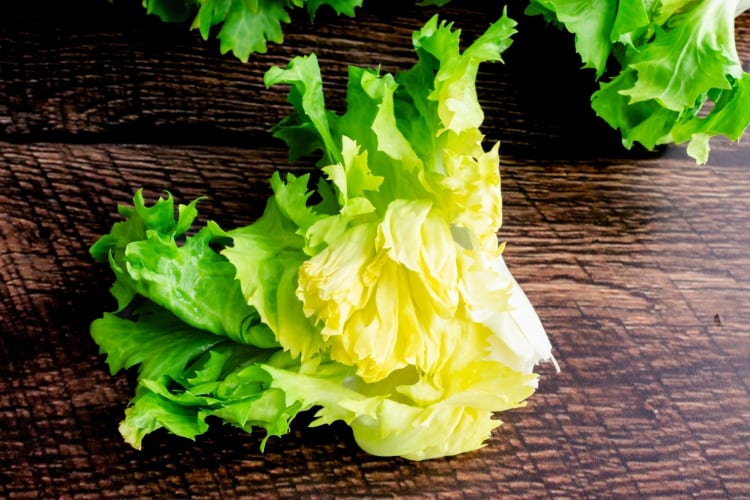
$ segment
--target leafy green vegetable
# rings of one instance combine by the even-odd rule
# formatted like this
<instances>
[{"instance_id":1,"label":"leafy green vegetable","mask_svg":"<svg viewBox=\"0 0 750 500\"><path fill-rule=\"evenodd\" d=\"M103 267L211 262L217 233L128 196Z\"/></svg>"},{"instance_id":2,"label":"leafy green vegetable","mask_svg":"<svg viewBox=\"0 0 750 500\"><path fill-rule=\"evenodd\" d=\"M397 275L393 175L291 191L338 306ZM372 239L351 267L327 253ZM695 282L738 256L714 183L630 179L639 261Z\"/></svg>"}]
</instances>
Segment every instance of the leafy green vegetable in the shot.
<instances>
[{"instance_id":1,"label":"leafy green vegetable","mask_svg":"<svg viewBox=\"0 0 750 500\"><path fill-rule=\"evenodd\" d=\"M660 144L688 142L688 153L701 164L709 160L709 138L720 135L739 141L750 122L750 75L744 71L735 46L734 17L749 7L748 3L735 0L673 0L667 1L637 0L532 0L526 13L542 15L574 34L576 48L586 68L593 68L601 81L600 88L592 97L593 110L612 127L621 131L624 146L630 148L636 141L650 150Z\"/></svg>"},{"instance_id":2,"label":"leafy green vegetable","mask_svg":"<svg viewBox=\"0 0 750 500\"><path fill-rule=\"evenodd\" d=\"M204 40L208 40L215 28L219 29L215 36L220 41L220 50L222 54L230 52L245 63L252 53L265 53L267 49L267 42L283 43L283 25L290 23L290 10L305 7L312 21L321 6L328 6L338 15L354 16L356 7L361 6L362 0L142 0L147 13L156 15L165 22L184 22L192 19L192 29L197 29Z\"/></svg>"},{"instance_id":3,"label":"leafy green vegetable","mask_svg":"<svg viewBox=\"0 0 750 500\"><path fill-rule=\"evenodd\" d=\"M551 357L551 347L538 317L503 262L496 234L502 216L497 144L485 152L479 127L484 117L476 96L475 79L480 62L500 60L516 24L505 15L462 52L458 31L434 17L413 38L418 61L411 69L395 76L368 69L350 68L346 113L339 115L326 109L316 56L297 57L285 68L273 68L266 73L266 84L290 84L289 100L295 111L273 130L290 145L290 155L320 154L321 179L313 190L310 175L271 178L272 194L260 219L248 226L224 231L211 221L188 234L197 216L196 202L176 209L170 195L147 207L139 191L132 207L119 209L125 218L91 248L95 259L108 262L116 275L113 291L119 309L92 323L92 335L106 355L112 372L139 366L136 393L120 429L126 440L139 448L145 435L161 427L190 439L206 430L210 416L244 429L263 428L268 436L285 434L296 413L317 408L314 426L341 420L350 426L358 444L369 453L420 460L465 452L481 447L500 422L493 414L520 405L536 388L535 363Z\"/></svg>"},{"instance_id":4,"label":"leafy green vegetable","mask_svg":"<svg viewBox=\"0 0 750 500\"><path fill-rule=\"evenodd\" d=\"M167 311L149 302L135 307L130 318L108 313L91 325L91 333L103 352L108 354L107 361L113 374L122 369L139 366L136 394L126 412L126 417L120 426L120 431L127 442L140 450L144 435L163 427L178 435L192 439L208 430L207 417L214 416L250 432L254 426L264 428L268 436L285 434L292 417L297 413L298 407L287 407L282 392L270 388L270 375L259 366L261 362L274 363L274 351L258 349L241 343L228 341L210 333L190 327Z\"/></svg>"},{"instance_id":5,"label":"leafy green vegetable","mask_svg":"<svg viewBox=\"0 0 750 500\"><path fill-rule=\"evenodd\" d=\"M197 214L196 201L187 206L180 206L178 220L173 219L173 198L160 199L153 207L146 207L140 190L134 198L134 208L121 207L121 213L129 217L125 222L115 224L110 234L103 237L92 248L91 253L99 262L108 258L117 278L113 290L121 308L127 305L136 295L140 295L169 310L191 326L210 331L237 341L263 347L277 347L274 335L266 326L260 323L257 312L247 304L242 295L239 284L234 280L236 270L225 258L214 251L212 247L231 241L217 225L210 223L193 236L185 238L184 245L178 246L177 241L190 227Z\"/></svg>"}]
</instances>

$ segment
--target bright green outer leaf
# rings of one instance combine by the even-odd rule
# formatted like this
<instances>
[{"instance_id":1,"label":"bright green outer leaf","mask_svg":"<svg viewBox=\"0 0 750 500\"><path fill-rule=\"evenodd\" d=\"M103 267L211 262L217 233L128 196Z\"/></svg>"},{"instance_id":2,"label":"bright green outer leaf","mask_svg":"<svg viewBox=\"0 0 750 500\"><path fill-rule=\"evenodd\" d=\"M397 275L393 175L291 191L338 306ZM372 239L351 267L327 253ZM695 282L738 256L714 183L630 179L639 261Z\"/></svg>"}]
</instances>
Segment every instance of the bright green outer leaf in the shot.
<instances>
[{"instance_id":1,"label":"bright green outer leaf","mask_svg":"<svg viewBox=\"0 0 750 500\"><path fill-rule=\"evenodd\" d=\"M736 142L742 137L750 122L750 74L744 73L741 79L732 82L732 86L730 90L721 91L709 113L704 117L693 117L689 120L678 123L673 131L673 140L678 143L689 140L688 149L688 154L699 163L707 163L710 148L709 143L710 138L717 135L723 135Z\"/></svg>"},{"instance_id":2,"label":"bright green outer leaf","mask_svg":"<svg viewBox=\"0 0 750 500\"><path fill-rule=\"evenodd\" d=\"M144 200L142 190L138 190L134 195L132 207L123 205L118 206L118 212L127 219L114 224L109 234L102 236L90 249L91 254L98 262L104 262L108 260L110 254L114 254L118 262L129 242L141 240L146 238L146 231L151 230L167 235L178 237L182 235L189 229L197 215L196 206L200 199L194 200L190 205L178 205L178 216L175 220L174 200L168 192L166 198L159 198L152 206L147 207Z\"/></svg>"},{"instance_id":3,"label":"bright green outer leaf","mask_svg":"<svg viewBox=\"0 0 750 500\"><path fill-rule=\"evenodd\" d=\"M502 52L510 46L516 23L505 14L494 23L461 54L460 49L460 30L452 30L452 25L441 21L435 16L428 21L425 26L413 35L413 41L419 60L413 68L397 76L397 81L400 86L396 93L396 99L399 104L396 109L399 124L404 130L410 143L421 152L428 153L426 145L433 149L442 149L445 143L436 143L428 138L439 136L446 129L458 134L468 129L476 129L482 123L484 116L476 95L475 82L478 67L481 62L500 61Z\"/></svg>"},{"instance_id":4,"label":"bright green outer leaf","mask_svg":"<svg viewBox=\"0 0 750 500\"><path fill-rule=\"evenodd\" d=\"M398 128L394 111L394 94L399 86L391 74L381 75L375 71L350 66L347 90L347 110L345 114L334 121L334 135L351 138L369 154L371 161L385 171L389 169L383 163L392 164L396 160L398 171L405 173L421 167L421 161L414 152L411 145Z\"/></svg>"},{"instance_id":5,"label":"bright green outer leaf","mask_svg":"<svg viewBox=\"0 0 750 500\"><path fill-rule=\"evenodd\" d=\"M690 3L694 5L705 0L660 0L657 2L652 3L651 12L654 22L659 25L664 25L670 18L683 9L691 7ZM733 2L736 0L729 0L729 2Z\"/></svg>"},{"instance_id":6,"label":"bright green outer leaf","mask_svg":"<svg viewBox=\"0 0 750 500\"><path fill-rule=\"evenodd\" d=\"M666 108L679 112L691 108L711 89L728 89L730 85L727 76L739 78L743 71L736 52L734 37L734 12L735 2L723 0L702 0L688 5L671 19L668 25L656 28L654 38L649 43L639 46L624 63L637 72L638 77L632 88L622 90L623 94L629 96L632 103L655 99Z\"/></svg>"},{"instance_id":7,"label":"bright green outer leaf","mask_svg":"<svg viewBox=\"0 0 750 500\"><path fill-rule=\"evenodd\" d=\"M227 237L216 225L210 224L194 236L186 238L185 243L179 247L172 237L149 232L146 240L131 243L126 249L124 261L133 287L137 293L168 309L178 317L190 325L237 341L265 348L278 346L272 331L260 323L257 311L246 303L235 277L236 269L227 259L214 251L212 245L228 242Z\"/></svg>"},{"instance_id":8,"label":"bright green outer leaf","mask_svg":"<svg viewBox=\"0 0 750 500\"><path fill-rule=\"evenodd\" d=\"M598 78L604 73L608 59L612 49L610 36L614 24L618 1L614 0L532 0L532 3L538 4L549 12L553 12L558 22L562 24L568 31L575 35L575 46L586 68L591 68L595 70ZM537 13L532 10L527 13Z\"/></svg>"},{"instance_id":9,"label":"bright green outer leaf","mask_svg":"<svg viewBox=\"0 0 750 500\"><path fill-rule=\"evenodd\" d=\"M302 232L322 217L314 208L309 205L309 200L313 193L309 188L309 174L297 177L292 174L288 174L284 182L278 172L274 172L271 179L271 185L274 195L273 199L275 206L283 217L289 220L298 228L296 232L298 233ZM286 225L286 229L290 231L295 227Z\"/></svg>"},{"instance_id":10,"label":"bright green outer leaf","mask_svg":"<svg viewBox=\"0 0 750 500\"><path fill-rule=\"evenodd\" d=\"M187 206L181 205L175 218L172 197L160 198L153 206L147 207L140 191L135 194L133 207L120 207L120 212L129 219L115 224L110 234L103 237L90 250L100 261L107 253L111 256L110 263L117 278L112 292L118 300L119 308L125 307L137 293L168 309L187 324L241 342L263 347L277 347L273 332L259 322L257 311L248 305L242 295L239 284L234 278L235 268L211 247L227 245L231 240L217 225L210 223L195 235L184 238L184 244L178 246L176 238L184 236L197 216L196 200Z\"/></svg>"},{"instance_id":11,"label":"bright green outer leaf","mask_svg":"<svg viewBox=\"0 0 750 500\"><path fill-rule=\"evenodd\" d=\"M439 115L437 102L431 98L429 93L423 92L425 88L432 89L434 85L435 72L439 66L439 61L433 57L417 48L417 54L422 54L414 66L398 74L399 91L394 96L394 111L399 129L407 137L413 149L422 160L424 165L435 165L435 170L440 170L441 159L439 153L442 144L445 140L441 133L443 125Z\"/></svg>"},{"instance_id":12,"label":"bright green outer leaf","mask_svg":"<svg viewBox=\"0 0 750 500\"><path fill-rule=\"evenodd\" d=\"M267 49L267 42L283 43L283 25L290 22L289 12L293 9L305 7L312 20L321 7L328 6L338 15L354 16L356 8L361 6L363 0L143 0L143 5L149 14L155 14L166 22L182 22L192 18L192 29L198 29L204 40L208 40L214 27L220 26L217 36L220 42L220 50L222 54L230 52L245 63L252 53L265 53Z\"/></svg>"},{"instance_id":13,"label":"bright green outer leaf","mask_svg":"<svg viewBox=\"0 0 750 500\"><path fill-rule=\"evenodd\" d=\"M304 6L312 19L322 6L329 6L338 15L354 16L356 8L360 6L363 0L172 0L177 3L186 1L190 4L197 4L199 8L191 26L199 31L206 41L210 36L212 28L220 26L217 36L220 42L220 50L222 54L231 52L241 61L246 62L252 53L265 53L267 49L267 42L283 43L283 25L290 22L290 10ZM162 3L168 0L146 0L155 3ZM163 20L178 20L168 16ZM179 20L187 19L186 15Z\"/></svg>"},{"instance_id":14,"label":"bright green outer leaf","mask_svg":"<svg viewBox=\"0 0 750 500\"><path fill-rule=\"evenodd\" d=\"M162 21L169 22L183 22L190 18L194 11L194 8L198 0L143 0L143 5L146 9L147 13L157 15Z\"/></svg>"},{"instance_id":15,"label":"bright green outer leaf","mask_svg":"<svg viewBox=\"0 0 750 500\"><path fill-rule=\"evenodd\" d=\"M103 353L107 353L107 362L112 373L138 365L142 377L160 380L164 377L178 380L189 362L222 341L220 337L190 327L166 311L153 304L147 303L131 312L135 320L124 319L115 314L108 313L91 324L91 334Z\"/></svg>"},{"instance_id":16,"label":"bright green outer leaf","mask_svg":"<svg viewBox=\"0 0 750 500\"><path fill-rule=\"evenodd\" d=\"M646 3L649 0L619 0L617 6L617 11L616 15L610 36L610 41L614 43L620 43L629 46L633 46L637 44L642 36L647 32L650 26L649 7Z\"/></svg>"},{"instance_id":17,"label":"bright green outer leaf","mask_svg":"<svg viewBox=\"0 0 750 500\"><path fill-rule=\"evenodd\" d=\"M262 449L268 437L285 435L289 429L289 423L300 410L300 404L286 405L286 399L282 391L270 387L271 377L267 371L262 368L259 362L272 362L273 358L265 354L261 357L246 353L235 356L242 364L232 364L232 357L222 353L217 356L209 356L207 363L214 366L212 371L221 370L218 377L213 380L199 384L186 384L175 390L172 383L170 387L148 380L143 380L143 385L147 390L161 398L158 402L162 410L162 416L170 425L176 416L190 415L189 423L202 432L206 430L205 419L210 416L218 417L225 422L251 433L255 426L266 429L266 436L261 446ZM137 414L146 415L153 411L153 404L147 404L141 407L147 411L138 408L141 397L137 396L132 407L126 413L126 419L121 428L128 426L128 419L133 419ZM231 356L236 344L222 345ZM163 426L179 435L184 435L171 429L168 424ZM213 355L217 351L209 351L209 355Z\"/></svg>"},{"instance_id":18,"label":"bright green outer leaf","mask_svg":"<svg viewBox=\"0 0 750 500\"><path fill-rule=\"evenodd\" d=\"M301 355L304 361L319 351L322 344L319 331L303 313L302 304L295 295L299 267L308 257L304 252L304 239L297 234L297 226L282 214L275 199L271 198L262 217L252 225L227 232L233 238L233 245L224 249L222 253L236 269L236 277L239 281L245 301L259 312L261 321L273 331L279 343L295 357Z\"/></svg>"},{"instance_id":19,"label":"bright green outer leaf","mask_svg":"<svg viewBox=\"0 0 750 500\"><path fill-rule=\"evenodd\" d=\"M103 353L107 353L107 361L113 374L124 368L139 365L139 382L135 396L126 412L125 420L120 424L120 431L127 442L140 450L142 438L157 429L164 427L178 435L193 438L207 429L205 422L198 420L195 411L172 404L144 386L141 381L150 379L162 384L181 379L189 363L221 341L221 338L189 327L170 314L152 305L148 304L135 311L138 320L124 319L110 313L91 324L91 334Z\"/></svg>"},{"instance_id":20,"label":"bright green outer leaf","mask_svg":"<svg viewBox=\"0 0 750 500\"><path fill-rule=\"evenodd\" d=\"M187 325L165 310L149 302L131 311L131 319L108 313L91 325L92 336L107 355L107 361L113 374L120 370L138 365L138 383L135 397L126 411L120 430L127 442L139 449L144 436L162 427L177 435L191 439L207 430L206 417L215 416L250 432L254 426L265 428L267 436L284 434L288 429L288 423L297 413L298 405L287 406L284 395L277 389L270 389L270 375L256 363L273 363L273 350L262 350L229 341Z\"/></svg>"},{"instance_id":21,"label":"bright green outer leaf","mask_svg":"<svg viewBox=\"0 0 750 500\"><path fill-rule=\"evenodd\" d=\"M220 41L220 50L223 55L230 51L243 62L247 62L251 53L265 53L267 49L266 42L283 43L282 23L290 23L285 0L233 0L217 36Z\"/></svg>"},{"instance_id":22,"label":"bright green outer leaf","mask_svg":"<svg viewBox=\"0 0 750 500\"><path fill-rule=\"evenodd\" d=\"M284 140L289 147L291 161L319 149L324 153L322 162L326 164L340 161L339 151L340 147L331 134L328 119L329 113L325 108L322 79L315 54L294 58L285 69L273 67L265 73L264 82L267 87L277 84L291 84L288 100L294 107L294 112L284 119L273 128L274 135Z\"/></svg>"},{"instance_id":23,"label":"bright green outer leaf","mask_svg":"<svg viewBox=\"0 0 750 500\"><path fill-rule=\"evenodd\" d=\"M541 15L547 23L551 24L560 29L564 29L565 28L558 20L554 11L538 2L531 0L525 9L524 14L530 16L534 16Z\"/></svg>"},{"instance_id":24,"label":"bright green outer leaf","mask_svg":"<svg viewBox=\"0 0 750 500\"><path fill-rule=\"evenodd\" d=\"M193 21L192 29L197 28L204 40L208 40L210 33L212 27L221 23L227 16L235 0L199 0L200 7Z\"/></svg>"},{"instance_id":25,"label":"bright green outer leaf","mask_svg":"<svg viewBox=\"0 0 750 500\"><path fill-rule=\"evenodd\" d=\"M179 205L177 219L175 219L174 203L172 197L169 193L166 198L160 198L152 206L146 207L141 189L135 193L133 200L133 206L118 206L118 212L127 219L114 224L109 234L101 236L91 247L90 252L94 259L100 262L108 261L117 278L111 289L111 293L117 300L119 309L126 307L137 293L134 285L126 271L124 260L125 249L132 242L146 239L148 231L155 231L161 234L177 237L182 236L190 227L197 215L196 205L199 199L195 200L189 205Z\"/></svg>"},{"instance_id":26,"label":"bright green outer leaf","mask_svg":"<svg viewBox=\"0 0 750 500\"><path fill-rule=\"evenodd\" d=\"M742 7L736 0L663 0L656 2L645 0L597 0L599 6L609 3L606 16L600 18L601 23L588 23L605 12L599 8L581 10L573 7L592 3L575 0L531 0L527 14L553 15L578 37L576 46L583 59L587 59L586 50L592 49L602 56L600 63L609 60L610 66L596 65L600 78L606 68L611 73L591 99L596 113L622 134L623 144L628 148L637 142L650 149L659 144L689 141L688 153L701 163L707 161L709 149L708 142L715 134L735 138L750 123L744 110L736 82L743 80L743 70L735 47L734 30L734 17ZM705 106L716 108L717 99L724 100L712 119L701 118ZM606 44L612 44L613 58L604 57ZM561 12L571 17L566 25L559 16ZM601 30L591 30L596 24Z\"/></svg>"},{"instance_id":27,"label":"bright green outer leaf","mask_svg":"<svg viewBox=\"0 0 750 500\"><path fill-rule=\"evenodd\" d=\"M344 164L336 164L327 166L322 169L328 176L338 193L338 202L344 214L350 216L355 216L372 212L376 209L368 200L367 196L378 192L383 182L383 177L373 175L369 168L367 151L361 151L356 142L345 136L343 142L342 155L344 159ZM362 200L362 204L357 205L365 209L356 211L352 210L356 200Z\"/></svg>"},{"instance_id":28,"label":"bright green outer leaf","mask_svg":"<svg viewBox=\"0 0 750 500\"><path fill-rule=\"evenodd\" d=\"M504 13L502 17L490 25L488 29L461 54L459 54L459 30L451 31L451 24L437 23L437 17L433 17L412 39L418 55L426 53L440 61L434 83L434 89L427 98L436 100L438 105L438 113L444 128L460 135L469 129L478 129L483 121L484 117L476 92L475 82L479 64L483 62L501 61L501 55L511 44L511 36L516 33L516 23Z\"/></svg>"},{"instance_id":29,"label":"bright green outer leaf","mask_svg":"<svg viewBox=\"0 0 750 500\"><path fill-rule=\"evenodd\" d=\"M362 0L305 0L305 5L312 19L314 17L320 7L325 6L331 7L337 15L345 15L353 18L355 14L355 9L362 5Z\"/></svg>"},{"instance_id":30,"label":"bright green outer leaf","mask_svg":"<svg viewBox=\"0 0 750 500\"><path fill-rule=\"evenodd\" d=\"M351 182L347 183L347 203L341 210L352 215L362 213L362 200L366 198L369 206L375 207L382 215L389 201L399 198L412 198L425 196L426 192L419 174L425 167L415 152L412 145L398 127L394 101L398 85L392 75L380 75L374 71L350 67L347 91L347 112L333 120L334 136L354 140L345 146L348 152L344 161L344 167ZM353 177L376 180L377 188L361 186L357 187ZM344 187L333 182L340 193Z\"/></svg>"},{"instance_id":31,"label":"bright green outer leaf","mask_svg":"<svg viewBox=\"0 0 750 500\"><path fill-rule=\"evenodd\" d=\"M636 141L649 149L653 149L657 145L671 142L670 133L679 117L679 113L665 108L655 101L648 101L636 103L629 103L627 97L623 95L622 90L632 87L637 77L633 71L624 71L610 82L600 84L600 89L592 95L592 107L596 113L608 123L611 127L621 131L623 143L629 149Z\"/></svg>"}]
</instances>

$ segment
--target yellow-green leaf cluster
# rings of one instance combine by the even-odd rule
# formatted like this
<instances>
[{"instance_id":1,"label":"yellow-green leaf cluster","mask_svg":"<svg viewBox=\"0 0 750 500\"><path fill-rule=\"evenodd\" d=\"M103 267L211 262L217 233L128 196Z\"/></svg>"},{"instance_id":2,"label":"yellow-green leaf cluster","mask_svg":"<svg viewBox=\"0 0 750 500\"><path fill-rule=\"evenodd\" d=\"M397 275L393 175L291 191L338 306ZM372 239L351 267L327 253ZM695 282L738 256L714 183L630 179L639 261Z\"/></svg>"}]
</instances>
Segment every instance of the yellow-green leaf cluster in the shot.
<instances>
[{"instance_id":1,"label":"yellow-green leaf cluster","mask_svg":"<svg viewBox=\"0 0 750 500\"><path fill-rule=\"evenodd\" d=\"M480 62L499 60L514 31L514 22L505 15L462 52L458 32L434 17L413 37L418 59L412 68L395 76L351 67L346 112L340 115L326 109L316 56L297 57L285 68L273 68L266 74L266 84L290 84L289 100L295 111L277 126L274 133L288 143L292 157L320 153L319 176L272 176L272 194L261 217L249 226L224 231L211 221L193 234L187 233L197 215L196 202L175 211L171 196L148 208L139 192L132 208L120 209L127 220L118 224L91 249L95 258L109 263L117 279L113 288L119 310L93 322L92 333L114 371L139 366L136 394L120 428L127 441L139 448L145 435L161 427L191 439L207 430L209 415L248 431L262 427L268 436L285 434L297 412L316 409L315 426L341 420L350 426L357 442L369 453L420 460L466 452L482 446L499 424L495 413L522 405L536 388L535 363L551 357L551 347L538 317L503 261L497 235L502 219L498 144L485 149L479 128L483 119L474 84Z\"/></svg>"}]
</instances>

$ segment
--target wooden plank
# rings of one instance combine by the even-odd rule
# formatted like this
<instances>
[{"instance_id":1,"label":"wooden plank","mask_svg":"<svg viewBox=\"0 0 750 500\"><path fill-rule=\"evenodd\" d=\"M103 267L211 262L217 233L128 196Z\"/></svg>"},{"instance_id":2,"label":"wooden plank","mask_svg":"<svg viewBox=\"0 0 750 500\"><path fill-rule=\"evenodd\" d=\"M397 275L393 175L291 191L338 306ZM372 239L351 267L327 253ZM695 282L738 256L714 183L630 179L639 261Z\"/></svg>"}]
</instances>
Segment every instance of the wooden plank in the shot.
<instances>
[{"instance_id":1,"label":"wooden plank","mask_svg":"<svg viewBox=\"0 0 750 500\"><path fill-rule=\"evenodd\" d=\"M562 373L541 366L541 386L527 407L501 415L506 422L483 450L457 457L418 463L368 456L357 449L344 425L305 430L303 418L288 437L270 441L265 455L257 450L262 437L219 426L193 442L158 433L148 438L141 453L124 444L115 428L132 393L131 376L111 377L87 332L88 323L113 304L107 296L110 277L87 255L87 247L117 219L115 204L128 202L134 190L143 186L149 199L168 188L181 203L207 193L201 214L228 227L251 222L261 211L270 172L286 163L284 150L270 147L251 150L216 146L93 145L0 143L0 359L0 441L0 497L133 496L275 497L330 496L496 497L501 496L653 496L674 494L741 497L750 494L746 473L750 464L750 364L750 259L748 149L746 143L733 153L720 150L714 167L699 168L686 163L679 150L653 160L533 161L507 155L503 161L506 259L548 327Z\"/></svg>"}]
</instances>

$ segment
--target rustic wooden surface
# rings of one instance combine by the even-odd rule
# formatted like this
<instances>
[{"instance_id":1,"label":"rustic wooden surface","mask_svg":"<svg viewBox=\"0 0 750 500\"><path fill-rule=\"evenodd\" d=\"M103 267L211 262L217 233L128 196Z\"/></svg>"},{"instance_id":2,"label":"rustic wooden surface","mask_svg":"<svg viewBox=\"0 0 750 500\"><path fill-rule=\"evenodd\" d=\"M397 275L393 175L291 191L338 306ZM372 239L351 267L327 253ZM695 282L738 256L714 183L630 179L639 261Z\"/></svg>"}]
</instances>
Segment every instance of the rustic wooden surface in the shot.
<instances>
[{"instance_id":1,"label":"rustic wooden surface","mask_svg":"<svg viewBox=\"0 0 750 500\"><path fill-rule=\"evenodd\" d=\"M503 65L484 66L480 73L480 95L487 113L485 132L490 140L502 140L506 259L547 326L562 372L541 366L541 386L525 408L503 414L504 424L484 449L457 457L417 463L369 456L358 450L344 426L306 430L300 421L288 437L270 441L264 455L257 450L261 437L218 426L193 442L158 433L148 438L140 453L123 443L116 428L133 388L128 376L111 377L88 332L89 323L112 305L107 295L110 277L87 254L88 246L117 219L115 204L128 202L139 186L152 198L167 188L182 202L208 193L202 213L229 226L249 222L258 215L268 191L267 178L274 168L307 169L306 164L287 166L285 149L268 137L268 128L288 112L283 89L263 89L261 74L271 65L313 50L319 54L331 104L341 106L347 62L395 71L411 64L410 33L435 12L391 1L370 1L355 20L322 16L313 27L300 15L287 30L287 41L243 65L182 27L166 26L144 14L138 1L83 0L76 2L5 2L0 8L0 478L0 498L197 496L201 497L412 497L416 498L547 497L750 496L750 138L738 145L719 140L707 167L696 167L679 146L656 153L625 153L616 136L587 111L591 75L581 72L569 39L519 15L521 30ZM471 39L501 10L501 3L468 1L443 11ZM750 14L738 19L738 46L745 61L750 62Z\"/></svg>"}]
</instances>

